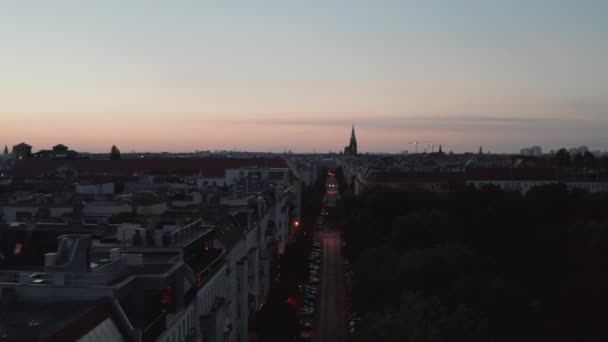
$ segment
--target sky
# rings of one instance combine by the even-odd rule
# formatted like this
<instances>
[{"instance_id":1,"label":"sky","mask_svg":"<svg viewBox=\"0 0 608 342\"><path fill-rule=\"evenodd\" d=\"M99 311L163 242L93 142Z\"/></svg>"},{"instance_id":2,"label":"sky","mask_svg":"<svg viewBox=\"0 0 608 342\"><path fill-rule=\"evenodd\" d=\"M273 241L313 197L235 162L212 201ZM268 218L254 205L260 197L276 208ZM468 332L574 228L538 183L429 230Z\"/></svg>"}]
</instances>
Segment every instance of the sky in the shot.
<instances>
[{"instance_id":1,"label":"sky","mask_svg":"<svg viewBox=\"0 0 608 342\"><path fill-rule=\"evenodd\" d=\"M284 0L89 0L0 0L0 146L28 142L36 151L61 143L79 151L105 152L115 143L122 151L164 151L225 150L317 152L339 151L349 142L351 126L355 123L360 152L396 152L413 149L409 141L421 141L420 150L433 143L455 152L477 151L480 145L493 152L506 153L537 144L546 150L583 145L608 151L608 0L446 0L442 1Z\"/></svg>"}]
</instances>

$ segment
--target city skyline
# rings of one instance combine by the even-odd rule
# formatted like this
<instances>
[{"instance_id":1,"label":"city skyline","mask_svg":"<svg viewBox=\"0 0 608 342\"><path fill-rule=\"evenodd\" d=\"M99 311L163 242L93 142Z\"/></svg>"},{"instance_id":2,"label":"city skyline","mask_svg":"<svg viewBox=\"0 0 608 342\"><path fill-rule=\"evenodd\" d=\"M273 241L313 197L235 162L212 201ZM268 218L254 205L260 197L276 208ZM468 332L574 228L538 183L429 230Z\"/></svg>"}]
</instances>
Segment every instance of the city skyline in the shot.
<instances>
[{"instance_id":1,"label":"city skyline","mask_svg":"<svg viewBox=\"0 0 608 342\"><path fill-rule=\"evenodd\" d=\"M240 1L216 3L142 3L111 1L83 6L76 1L37 2L6 5L0 16L0 56L0 104L0 145L26 142L40 150L62 143L81 151L107 152L114 143L124 151L151 151L238 150L284 152L340 151L347 144L351 125L355 123L361 152L396 152L414 149L407 143L414 140L443 145L445 151L476 151L480 145L496 153L515 153L525 146L540 145L545 150L584 145L608 151L604 133L608 125L608 68L608 42L603 36L608 30L604 17L608 4L600 1L567 1L559 4L546 0L532 2L464 1L459 3L402 1L379 4L363 1L311 2L286 5L271 0L256 5Z\"/></svg>"}]
</instances>

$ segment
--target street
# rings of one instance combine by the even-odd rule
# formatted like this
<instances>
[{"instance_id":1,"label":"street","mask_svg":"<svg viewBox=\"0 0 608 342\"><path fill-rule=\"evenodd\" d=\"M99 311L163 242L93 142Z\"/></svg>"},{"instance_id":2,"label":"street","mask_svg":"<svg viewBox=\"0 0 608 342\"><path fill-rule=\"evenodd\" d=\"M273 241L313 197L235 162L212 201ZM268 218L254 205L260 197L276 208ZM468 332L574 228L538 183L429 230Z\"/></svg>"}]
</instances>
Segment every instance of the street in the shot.
<instances>
[{"instance_id":1,"label":"street","mask_svg":"<svg viewBox=\"0 0 608 342\"><path fill-rule=\"evenodd\" d=\"M346 330L345 319L346 321L345 304L344 277L343 264L341 256L341 240L340 235L336 232L319 233L319 238L323 248L323 255L320 297L318 335L315 341L322 342L340 342L346 340Z\"/></svg>"}]
</instances>

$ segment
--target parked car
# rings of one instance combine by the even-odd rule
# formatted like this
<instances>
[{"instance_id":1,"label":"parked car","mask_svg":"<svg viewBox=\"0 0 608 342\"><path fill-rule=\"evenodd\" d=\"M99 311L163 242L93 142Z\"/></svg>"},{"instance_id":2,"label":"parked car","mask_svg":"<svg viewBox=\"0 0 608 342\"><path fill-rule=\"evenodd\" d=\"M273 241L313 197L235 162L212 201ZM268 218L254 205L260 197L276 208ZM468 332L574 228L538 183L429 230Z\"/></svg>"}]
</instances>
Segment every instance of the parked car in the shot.
<instances>
[{"instance_id":1,"label":"parked car","mask_svg":"<svg viewBox=\"0 0 608 342\"><path fill-rule=\"evenodd\" d=\"M310 325L301 325L299 326L300 330L301 331L312 331L312 326Z\"/></svg>"},{"instance_id":2,"label":"parked car","mask_svg":"<svg viewBox=\"0 0 608 342\"><path fill-rule=\"evenodd\" d=\"M311 341L312 337L312 332L310 331L301 331L299 335L297 336L296 341L299 342L306 342Z\"/></svg>"},{"instance_id":3,"label":"parked car","mask_svg":"<svg viewBox=\"0 0 608 342\"><path fill-rule=\"evenodd\" d=\"M300 318L299 323L300 330L304 330L311 331L313 327L313 326L312 322L308 319L301 319Z\"/></svg>"},{"instance_id":4,"label":"parked car","mask_svg":"<svg viewBox=\"0 0 608 342\"><path fill-rule=\"evenodd\" d=\"M302 316L310 316L314 315L314 311L306 309L299 309L296 313L297 315Z\"/></svg>"}]
</instances>

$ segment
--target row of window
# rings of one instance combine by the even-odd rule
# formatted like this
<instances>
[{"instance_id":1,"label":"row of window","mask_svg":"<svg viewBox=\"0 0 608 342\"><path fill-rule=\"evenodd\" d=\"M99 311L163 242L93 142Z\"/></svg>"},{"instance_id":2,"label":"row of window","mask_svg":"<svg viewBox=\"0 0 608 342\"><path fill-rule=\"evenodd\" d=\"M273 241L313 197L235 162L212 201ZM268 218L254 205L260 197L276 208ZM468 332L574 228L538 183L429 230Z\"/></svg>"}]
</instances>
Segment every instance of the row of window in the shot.
<instances>
[{"instance_id":1,"label":"row of window","mask_svg":"<svg viewBox=\"0 0 608 342\"><path fill-rule=\"evenodd\" d=\"M191 306L189 311L175 326L165 339L165 342L183 342L189 334L196 334L196 313L193 306Z\"/></svg>"},{"instance_id":2,"label":"row of window","mask_svg":"<svg viewBox=\"0 0 608 342\"><path fill-rule=\"evenodd\" d=\"M519 182L503 182L498 184L490 182L486 182L482 183L476 183L476 187L481 187L485 185L491 184L495 184L500 186L506 190L515 190L519 191L524 190L528 190L534 187L539 186L550 184L554 184L547 182L525 182L527 183ZM584 189L590 191L608 191L608 183L590 183L567 183L567 187L570 189Z\"/></svg>"},{"instance_id":3,"label":"row of window","mask_svg":"<svg viewBox=\"0 0 608 342\"><path fill-rule=\"evenodd\" d=\"M220 297L220 291L218 282L214 282L212 286L203 295L198 298L198 310L196 310L195 305L190 305L189 311L165 338L165 342L183 342L189 334L196 334L197 321L197 317L208 312L212 309L215 302L215 298Z\"/></svg>"}]
</instances>

